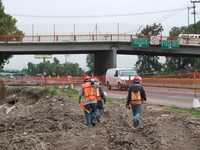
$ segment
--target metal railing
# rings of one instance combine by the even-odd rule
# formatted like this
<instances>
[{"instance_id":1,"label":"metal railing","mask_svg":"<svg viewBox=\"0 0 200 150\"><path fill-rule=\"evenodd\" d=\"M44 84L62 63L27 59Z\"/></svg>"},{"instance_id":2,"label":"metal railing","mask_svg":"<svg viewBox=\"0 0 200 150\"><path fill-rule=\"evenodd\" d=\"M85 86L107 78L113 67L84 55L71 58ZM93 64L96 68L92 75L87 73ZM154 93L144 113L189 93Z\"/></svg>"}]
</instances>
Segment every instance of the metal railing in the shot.
<instances>
[{"instance_id":1,"label":"metal railing","mask_svg":"<svg viewBox=\"0 0 200 150\"><path fill-rule=\"evenodd\" d=\"M128 34L79 34L75 35L28 35L22 36L18 35L0 36L0 42L25 42L23 43L30 42L98 42L115 41L128 42L132 40L132 39L136 39L137 37L136 35Z\"/></svg>"}]
</instances>

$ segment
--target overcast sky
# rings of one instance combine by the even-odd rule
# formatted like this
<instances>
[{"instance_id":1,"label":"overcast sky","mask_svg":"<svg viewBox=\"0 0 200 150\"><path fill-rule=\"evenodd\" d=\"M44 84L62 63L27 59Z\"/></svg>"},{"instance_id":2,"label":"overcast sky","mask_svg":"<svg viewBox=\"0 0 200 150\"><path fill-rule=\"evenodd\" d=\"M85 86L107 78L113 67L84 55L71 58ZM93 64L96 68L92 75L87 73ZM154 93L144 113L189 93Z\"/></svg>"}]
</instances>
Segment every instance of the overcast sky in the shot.
<instances>
[{"instance_id":1,"label":"overcast sky","mask_svg":"<svg viewBox=\"0 0 200 150\"><path fill-rule=\"evenodd\" d=\"M34 24L34 34L48 34L53 33L53 24L55 24L57 34L64 34L73 32L73 24L76 24L76 32L81 33L94 32L94 28L96 23L98 24L98 32L117 32L117 23L121 24L120 25L120 32L129 32L135 33L141 26L143 27L147 24L158 23L162 23L165 29L164 34L167 35L170 28L174 26L180 26L187 25L187 10L182 10L182 11L153 14L140 15L121 17L115 17L81 18L73 18L63 17L59 18L53 17L44 18L30 17L22 17L22 15L35 16L92 16L96 15L99 16L121 14L125 14L157 11L164 10L168 10L180 8L185 8L191 5L189 0L120 0L52 0L2 0L6 13L15 16L18 21L17 26L27 34L32 34L32 24ZM6 68L22 68L26 66L27 61L35 61L33 56L15 56L10 60L10 64L6 65ZM136 58L135 56L118 56L118 66L121 67L127 66L134 65ZM80 63L83 68L85 68L85 55L71 55L68 59L69 61L76 62ZM64 56L58 56L60 60L64 62ZM190 21L192 24L192 15L190 15ZM199 14L196 18L199 19ZM82 62L79 61L81 57Z\"/></svg>"}]
</instances>

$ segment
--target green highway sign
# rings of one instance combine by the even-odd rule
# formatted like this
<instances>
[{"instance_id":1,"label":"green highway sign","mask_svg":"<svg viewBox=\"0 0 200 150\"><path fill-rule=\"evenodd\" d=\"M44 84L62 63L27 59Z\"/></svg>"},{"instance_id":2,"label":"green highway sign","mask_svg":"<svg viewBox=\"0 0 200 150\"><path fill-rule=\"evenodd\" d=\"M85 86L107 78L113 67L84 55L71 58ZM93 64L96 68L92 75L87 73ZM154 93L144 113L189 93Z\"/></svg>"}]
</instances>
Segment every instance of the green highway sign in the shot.
<instances>
[{"instance_id":1,"label":"green highway sign","mask_svg":"<svg viewBox=\"0 0 200 150\"><path fill-rule=\"evenodd\" d=\"M148 48L150 44L150 43L149 39L143 38L137 38L139 39L135 39L131 42L131 46L135 48Z\"/></svg>"},{"instance_id":2,"label":"green highway sign","mask_svg":"<svg viewBox=\"0 0 200 150\"><path fill-rule=\"evenodd\" d=\"M179 48L180 46L179 42L176 40L163 40L161 43L161 47L164 48L169 48L167 49L175 48Z\"/></svg>"}]
</instances>

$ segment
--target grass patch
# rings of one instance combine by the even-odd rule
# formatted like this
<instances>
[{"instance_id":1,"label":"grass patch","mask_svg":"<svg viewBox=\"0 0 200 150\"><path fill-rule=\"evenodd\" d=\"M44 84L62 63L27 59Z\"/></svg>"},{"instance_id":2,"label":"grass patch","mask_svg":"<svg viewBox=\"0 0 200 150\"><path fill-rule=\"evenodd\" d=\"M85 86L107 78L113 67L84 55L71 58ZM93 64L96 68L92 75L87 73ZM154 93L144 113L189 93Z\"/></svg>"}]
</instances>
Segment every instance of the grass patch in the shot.
<instances>
[{"instance_id":1,"label":"grass patch","mask_svg":"<svg viewBox=\"0 0 200 150\"><path fill-rule=\"evenodd\" d=\"M196 109L192 108L193 109L186 109L173 107L169 109L171 110L170 111L178 113L182 113L191 115L195 117L200 117L200 108Z\"/></svg>"},{"instance_id":2,"label":"grass patch","mask_svg":"<svg viewBox=\"0 0 200 150\"><path fill-rule=\"evenodd\" d=\"M75 89L69 88L67 88L63 90L62 93L62 94L66 95L73 100L78 101L79 97L79 92Z\"/></svg>"},{"instance_id":3,"label":"grass patch","mask_svg":"<svg viewBox=\"0 0 200 150\"><path fill-rule=\"evenodd\" d=\"M51 87L46 87L42 89L44 93L48 95L55 96L60 94L60 90L59 87L55 86Z\"/></svg>"},{"instance_id":4,"label":"grass patch","mask_svg":"<svg viewBox=\"0 0 200 150\"><path fill-rule=\"evenodd\" d=\"M72 99L78 100L79 94L79 93L76 89L72 89L68 87L69 88L60 88L57 86L53 86L49 87L41 88L39 89L47 95L54 96L60 96L58 95L63 96L67 96Z\"/></svg>"},{"instance_id":5,"label":"grass patch","mask_svg":"<svg viewBox=\"0 0 200 150\"><path fill-rule=\"evenodd\" d=\"M119 98L115 98L107 97L106 99L106 103L107 105L120 104L125 104L126 102L126 100L124 99Z\"/></svg>"}]
</instances>

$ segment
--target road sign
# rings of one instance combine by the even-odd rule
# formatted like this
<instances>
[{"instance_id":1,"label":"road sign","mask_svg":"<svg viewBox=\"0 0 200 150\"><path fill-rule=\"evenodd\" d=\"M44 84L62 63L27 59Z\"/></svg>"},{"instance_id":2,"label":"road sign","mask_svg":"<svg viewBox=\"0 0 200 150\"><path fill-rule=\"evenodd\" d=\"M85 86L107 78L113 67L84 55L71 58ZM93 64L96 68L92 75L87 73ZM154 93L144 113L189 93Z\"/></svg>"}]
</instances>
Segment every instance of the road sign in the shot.
<instances>
[{"instance_id":1,"label":"road sign","mask_svg":"<svg viewBox=\"0 0 200 150\"><path fill-rule=\"evenodd\" d=\"M150 39L142 38L137 38L139 39L134 39L131 44L132 47L137 48L148 48L150 43L149 40Z\"/></svg>"},{"instance_id":2,"label":"road sign","mask_svg":"<svg viewBox=\"0 0 200 150\"><path fill-rule=\"evenodd\" d=\"M164 48L170 48L168 49L173 48L179 48L180 46L179 42L176 40L163 40L161 43L161 47Z\"/></svg>"},{"instance_id":3,"label":"road sign","mask_svg":"<svg viewBox=\"0 0 200 150\"><path fill-rule=\"evenodd\" d=\"M160 45L160 42L162 38L161 36L151 36L150 39L150 44L153 45Z\"/></svg>"}]
</instances>

